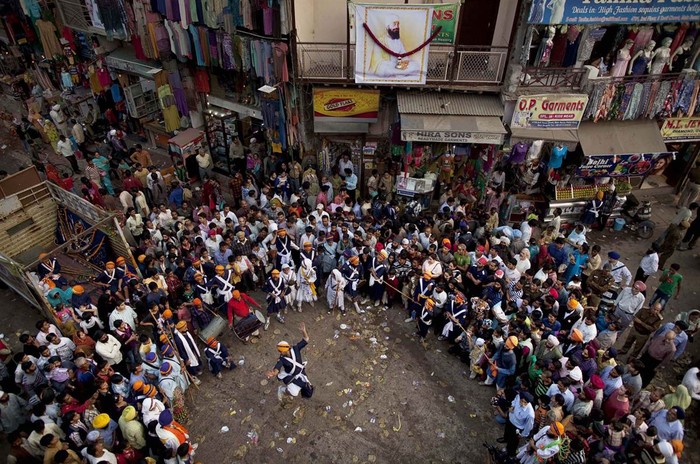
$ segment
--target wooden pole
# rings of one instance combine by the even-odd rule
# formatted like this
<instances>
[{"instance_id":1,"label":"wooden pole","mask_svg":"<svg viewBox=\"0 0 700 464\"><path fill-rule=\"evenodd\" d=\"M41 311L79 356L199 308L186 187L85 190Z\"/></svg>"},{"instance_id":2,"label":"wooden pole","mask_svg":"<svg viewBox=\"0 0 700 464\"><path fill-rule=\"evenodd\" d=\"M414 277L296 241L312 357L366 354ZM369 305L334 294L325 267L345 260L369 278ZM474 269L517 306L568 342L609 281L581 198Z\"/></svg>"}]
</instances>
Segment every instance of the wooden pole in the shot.
<instances>
[{"instance_id":1,"label":"wooden pole","mask_svg":"<svg viewBox=\"0 0 700 464\"><path fill-rule=\"evenodd\" d=\"M117 231L124 244L126 245L126 249L130 259L131 259L132 263L137 274L142 280L143 277L138 266L138 264L133 255L130 247L123 233L123 231L116 217L114 217L114 223Z\"/></svg>"},{"instance_id":2,"label":"wooden pole","mask_svg":"<svg viewBox=\"0 0 700 464\"><path fill-rule=\"evenodd\" d=\"M173 352L178 360L181 364L181 366L184 366L184 371L187 378L198 390L199 386L194 382L194 376L187 371L186 365L179 354L177 347L174 341L174 336L172 332L166 323L163 327L168 333L166 336L167 338L169 333L169 338L168 340L170 344L173 349Z\"/></svg>"}]
</instances>

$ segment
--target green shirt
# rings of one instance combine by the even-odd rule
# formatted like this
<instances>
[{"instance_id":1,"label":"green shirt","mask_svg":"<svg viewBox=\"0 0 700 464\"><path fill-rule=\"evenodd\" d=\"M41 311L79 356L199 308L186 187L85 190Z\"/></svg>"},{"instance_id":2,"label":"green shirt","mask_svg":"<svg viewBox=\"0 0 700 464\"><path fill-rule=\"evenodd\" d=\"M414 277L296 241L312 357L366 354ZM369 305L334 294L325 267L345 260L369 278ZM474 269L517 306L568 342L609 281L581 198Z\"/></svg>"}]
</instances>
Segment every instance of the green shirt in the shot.
<instances>
[{"instance_id":1,"label":"green shirt","mask_svg":"<svg viewBox=\"0 0 700 464\"><path fill-rule=\"evenodd\" d=\"M660 283L657 290L663 294L671 296L680 284L682 281L683 277L678 273L671 275L668 270L664 270L659 280Z\"/></svg>"},{"instance_id":2,"label":"green shirt","mask_svg":"<svg viewBox=\"0 0 700 464\"><path fill-rule=\"evenodd\" d=\"M470 258L468 254L463 255L459 253L455 253L454 256L454 261L456 266L463 267L468 267L470 263Z\"/></svg>"}]
</instances>

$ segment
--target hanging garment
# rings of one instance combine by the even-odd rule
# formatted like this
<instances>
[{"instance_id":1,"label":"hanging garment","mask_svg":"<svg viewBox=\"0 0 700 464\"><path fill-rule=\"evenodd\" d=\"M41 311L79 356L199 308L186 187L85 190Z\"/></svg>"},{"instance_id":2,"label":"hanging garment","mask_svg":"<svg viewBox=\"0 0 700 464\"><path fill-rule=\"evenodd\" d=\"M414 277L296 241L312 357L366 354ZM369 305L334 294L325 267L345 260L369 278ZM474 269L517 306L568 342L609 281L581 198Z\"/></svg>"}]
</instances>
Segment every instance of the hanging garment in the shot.
<instances>
[{"instance_id":1,"label":"hanging garment","mask_svg":"<svg viewBox=\"0 0 700 464\"><path fill-rule=\"evenodd\" d=\"M693 95L694 85L695 80L686 78L681 84L680 88L678 92L678 97L673 106L672 110L673 114L679 111L684 114L686 114L689 112L691 101Z\"/></svg>"},{"instance_id":2,"label":"hanging garment","mask_svg":"<svg viewBox=\"0 0 700 464\"><path fill-rule=\"evenodd\" d=\"M210 93L210 88L209 75L207 70L201 68L196 70L194 78L194 82L196 91L202 93Z\"/></svg>"},{"instance_id":3,"label":"hanging garment","mask_svg":"<svg viewBox=\"0 0 700 464\"><path fill-rule=\"evenodd\" d=\"M46 57L50 59L57 55L63 55L63 49L60 44L57 37L57 31L53 23L39 19L35 22L35 26L39 33L43 50Z\"/></svg>"},{"instance_id":4,"label":"hanging garment","mask_svg":"<svg viewBox=\"0 0 700 464\"><path fill-rule=\"evenodd\" d=\"M644 85L640 83L635 83L631 97L623 118L625 120L634 120L640 117L640 105L642 96L644 89Z\"/></svg>"},{"instance_id":5,"label":"hanging garment","mask_svg":"<svg viewBox=\"0 0 700 464\"><path fill-rule=\"evenodd\" d=\"M95 0L96 5L101 19L104 25L108 40L116 39L123 39L127 38L125 26L127 20L123 4L120 0Z\"/></svg>"},{"instance_id":6,"label":"hanging garment","mask_svg":"<svg viewBox=\"0 0 700 464\"><path fill-rule=\"evenodd\" d=\"M621 100L619 109L616 115L616 120L623 120L627 110L632 97L632 94L634 90L634 83L628 83L624 85L624 91L622 95L622 99Z\"/></svg>"},{"instance_id":7,"label":"hanging garment","mask_svg":"<svg viewBox=\"0 0 700 464\"><path fill-rule=\"evenodd\" d=\"M170 72L168 75L169 81L173 94L175 98L176 105L179 113L183 115L189 115L189 110L184 91L180 77L179 72Z\"/></svg>"},{"instance_id":8,"label":"hanging garment","mask_svg":"<svg viewBox=\"0 0 700 464\"><path fill-rule=\"evenodd\" d=\"M698 95L700 91L700 81L694 81L694 82L692 95L689 107L687 116L689 117L693 117L698 100Z\"/></svg>"},{"instance_id":9,"label":"hanging garment","mask_svg":"<svg viewBox=\"0 0 700 464\"><path fill-rule=\"evenodd\" d=\"M277 82L289 82L289 75L287 65L287 57L288 47L286 43L282 42L275 42L273 45L273 50L274 72Z\"/></svg>"},{"instance_id":10,"label":"hanging garment","mask_svg":"<svg viewBox=\"0 0 700 464\"><path fill-rule=\"evenodd\" d=\"M644 49L651 40L653 36L654 30L653 26L642 26L638 32L634 40L634 44L632 50L633 54L640 50Z\"/></svg>"},{"instance_id":11,"label":"hanging garment","mask_svg":"<svg viewBox=\"0 0 700 464\"><path fill-rule=\"evenodd\" d=\"M180 128L180 116L175 105L175 100L173 96L169 85L163 85L158 88L158 95L165 123L165 127L166 131L171 132Z\"/></svg>"},{"instance_id":12,"label":"hanging garment","mask_svg":"<svg viewBox=\"0 0 700 464\"><path fill-rule=\"evenodd\" d=\"M202 52L201 44L199 38L199 34L198 29L193 25L188 26L188 30L192 39L194 53L196 57L197 65L200 66L205 66L205 64Z\"/></svg>"}]
</instances>

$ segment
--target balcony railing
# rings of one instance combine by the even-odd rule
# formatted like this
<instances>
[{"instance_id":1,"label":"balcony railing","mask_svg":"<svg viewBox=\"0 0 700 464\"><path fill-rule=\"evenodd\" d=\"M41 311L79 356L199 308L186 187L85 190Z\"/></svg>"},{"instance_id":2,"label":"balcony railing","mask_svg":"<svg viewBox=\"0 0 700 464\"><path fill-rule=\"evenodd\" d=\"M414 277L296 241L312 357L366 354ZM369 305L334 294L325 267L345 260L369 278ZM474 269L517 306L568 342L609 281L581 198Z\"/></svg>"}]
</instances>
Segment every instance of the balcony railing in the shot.
<instances>
[{"instance_id":1,"label":"balcony railing","mask_svg":"<svg viewBox=\"0 0 700 464\"><path fill-rule=\"evenodd\" d=\"M666 81L675 81L684 79L689 74L685 73L664 73L666 74L644 75L630 75L619 77L604 76L598 77L589 77L588 83L594 85L600 83L618 83L622 84L631 83L643 83L657 81L661 82Z\"/></svg>"},{"instance_id":2,"label":"balcony railing","mask_svg":"<svg viewBox=\"0 0 700 464\"><path fill-rule=\"evenodd\" d=\"M588 73L587 70L579 68L551 68L528 67L523 70L519 86L523 87L559 89L566 89L577 90L581 88L585 77Z\"/></svg>"},{"instance_id":3,"label":"balcony railing","mask_svg":"<svg viewBox=\"0 0 700 464\"><path fill-rule=\"evenodd\" d=\"M504 47L457 47L456 56L454 47L430 46L428 59L427 82L431 84L484 85L498 85L502 81L507 58L508 49ZM301 80L328 82L346 81L350 82L354 80L355 46L342 43L297 43L298 76Z\"/></svg>"}]
</instances>

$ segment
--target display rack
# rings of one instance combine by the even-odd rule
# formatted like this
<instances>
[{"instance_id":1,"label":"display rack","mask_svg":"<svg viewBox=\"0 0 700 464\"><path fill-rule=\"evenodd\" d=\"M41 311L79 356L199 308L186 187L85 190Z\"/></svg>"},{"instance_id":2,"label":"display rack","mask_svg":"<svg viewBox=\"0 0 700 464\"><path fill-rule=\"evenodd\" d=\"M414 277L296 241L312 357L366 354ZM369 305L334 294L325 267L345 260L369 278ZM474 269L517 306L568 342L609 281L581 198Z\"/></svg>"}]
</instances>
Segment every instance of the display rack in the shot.
<instances>
[{"instance_id":1,"label":"display rack","mask_svg":"<svg viewBox=\"0 0 700 464\"><path fill-rule=\"evenodd\" d=\"M205 113L205 121L206 135L211 156L214 163L214 169L225 174L231 174L234 167L232 161L229 157L229 149L233 142L234 137L238 137L237 118L235 114L226 110L209 109Z\"/></svg>"}]
</instances>

